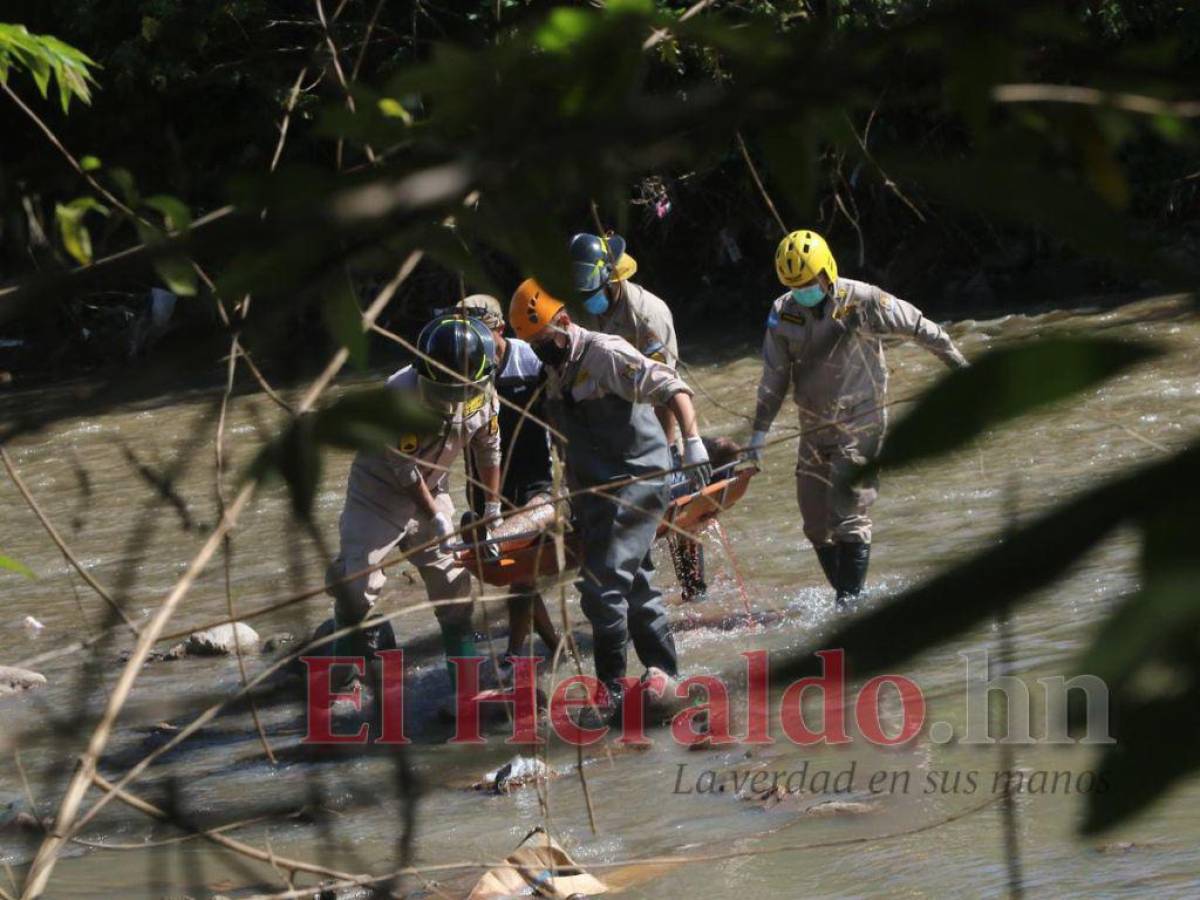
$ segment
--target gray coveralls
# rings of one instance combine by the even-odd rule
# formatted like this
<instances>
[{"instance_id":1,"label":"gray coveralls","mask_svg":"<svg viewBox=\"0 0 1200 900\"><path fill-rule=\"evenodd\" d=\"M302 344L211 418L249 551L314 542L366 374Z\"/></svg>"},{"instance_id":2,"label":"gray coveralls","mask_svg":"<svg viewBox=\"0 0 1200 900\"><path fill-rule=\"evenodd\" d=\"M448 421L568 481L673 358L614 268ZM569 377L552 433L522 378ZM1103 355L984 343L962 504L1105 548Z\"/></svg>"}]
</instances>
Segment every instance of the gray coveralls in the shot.
<instances>
[{"instance_id":1,"label":"gray coveralls","mask_svg":"<svg viewBox=\"0 0 1200 900\"><path fill-rule=\"evenodd\" d=\"M643 354L673 368L678 368L679 352L672 312L664 300L631 281L623 281L621 302L614 304L608 313L597 318L598 331L622 337Z\"/></svg>"},{"instance_id":2,"label":"gray coveralls","mask_svg":"<svg viewBox=\"0 0 1200 900\"><path fill-rule=\"evenodd\" d=\"M621 283L622 298L604 315L597 318L598 330L623 337L642 354L678 370L680 356L672 312L666 302L648 290L627 279ZM673 532L666 537L671 549L672 559L685 601L700 600L706 592L703 545ZM673 491L687 490L685 478L683 488L672 485Z\"/></svg>"},{"instance_id":3,"label":"gray coveralls","mask_svg":"<svg viewBox=\"0 0 1200 900\"><path fill-rule=\"evenodd\" d=\"M947 333L912 305L868 283L838 278L831 297L813 310L800 306L788 292L776 299L769 314L763 348L763 371L758 388L754 430L768 431L791 385L798 409L802 433L796 470L798 500L806 536L817 549L832 542L869 544L872 536L868 509L877 497L877 484L865 483L852 487L844 476L854 465L864 463L878 453L886 426L887 371L881 338L890 334L913 340L954 368L968 363Z\"/></svg>"},{"instance_id":4,"label":"gray coveralls","mask_svg":"<svg viewBox=\"0 0 1200 900\"><path fill-rule=\"evenodd\" d=\"M582 607L592 626L597 677L608 686L626 674L626 642L631 638L639 658L646 667L655 666L673 676L677 671L677 654L660 593L651 583L651 546L668 502L665 471L671 466L665 437L651 407L664 404L678 392L692 392L670 367L645 357L624 339L569 325L570 353L560 372L547 366L546 412L552 424L566 439L564 450L570 488L576 491L634 478L643 478L601 493L586 493L575 497L574 506L584 548L579 585Z\"/></svg>"},{"instance_id":5,"label":"gray coveralls","mask_svg":"<svg viewBox=\"0 0 1200 900\"><path fill-rule=\"evenodd\" d=\"M449 466L469 443L478 468L500 465L500 439L495 395L490 393L476 401L477 408L460 404L436 435L402 437L396 452L358 453L350 469L345 506L340 517L340 552L326 574L330 594L335 598L336 621L341 627L363 621L378 599L387 580L382 569L333 587L342 576L379 564L398 544L402 549L427 543L433 538L432 521L416 501L412 490L420 478L425 480L438 508L453 519L454 504L447 490ZM408 560L419 570L430 601L461 599L465 602L435 606L435 614L441 626L469 627L472 609L469 573L435 544L412 555ZM417 395L417 372L408 365L389 378L387 387Z\"/></svg>"}]
</instances>

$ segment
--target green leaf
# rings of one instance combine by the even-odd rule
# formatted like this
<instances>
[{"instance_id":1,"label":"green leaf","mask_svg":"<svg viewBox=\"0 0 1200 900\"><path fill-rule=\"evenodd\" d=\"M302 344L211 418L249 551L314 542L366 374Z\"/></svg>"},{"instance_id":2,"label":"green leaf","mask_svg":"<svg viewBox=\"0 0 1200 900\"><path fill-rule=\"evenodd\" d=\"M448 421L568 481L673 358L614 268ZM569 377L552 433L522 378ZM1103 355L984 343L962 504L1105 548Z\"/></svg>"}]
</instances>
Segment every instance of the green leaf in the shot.
<instances>
[{"instance_id":1,"label":"green leaf","mask_svg":"<svg viewBox=\"0 0 1200 900\"><path fill-rule=\"evenodd\" d=\"M166 224L168 233L185 231L192 223L192 214L185 203L172 195L159 194L148 197L142 201L144 205L157 211L162 215Z\"/></svg>"},{"instance_id":2,"label":"green leaf","mask_svg":"<svg viewBox=\"0 0 1200 900\"><path fill-rule=\"evenodd\" d=\"M102 167L102 163L100 159L93 155L86 155L81 158L80 163L81 168L86 172L90 172L98 170Z\"/></svg>"},{"instance_id":3,"label":"green leaf","mask_svg":"<svg viewBox=\"0 0 1200 900\"><path fill-rule=\"evenodd\" d=\"M107 174L116 186L127 205L134 206L140 201L134 177L128 170L122 167L115 167L108 170Z\"/></svg>"},{"instance_id":4,"label":"green leaf","mask_svg":"<svg viewBox=\"0 0 1200 900\"><path fill-rule=\"evenodd\" d=\"M1111 689L1128 682L1145 663L1182 634L1200 632L1200 559L1196 558L1194 542L1200 522L1200 498L1194 484L1181 484L1168 503L1147 518L1143 527L1143 558L1140 590L1128 598L1109 615L1081 661L1081 670L1104 679Z\"/></svg>"},{"instance_id":5,"label":"green leaf","mask_svg":"<svg viewBox=\"0 0 1200 900\"><path fill-rule=\"evenodd\" d=\"M595 15L584 10L560 7L552 10L544 23L536 32L535 39L538 46L550 53L564 53L585 39L596 21Z\"/></svg>"},{"instance_id":6,"label":"green leaf","mask_svg":"<svg viewBox=\"0 0 1200 900\"><path fill-rule=\"evenodd\" d=\"M1118 695L1110 710L1110 721L1117 723L1113 733L1116 743L1105 748L1096 771L1098 788L1087 795L1085 817L1080 828L1085 835L1094 835L1107 830L1148 808L1173 785L1200 767L1200 687L1197 683L1199 676L1193 665L1183 689L1170 694L1148 697Z\"/></svg>"},{"instance_id":7,"label":"green leaf","mask_svg":"<svg viewBox=\"0 0 1200 900\"><path fill-rule=\"evenodd\" d=\"M335 278L326 293L325 301L322 308L325 324L335 341L349 352L351 364L361 371L366 369L368 357L368 340L362 326L362 313L348 279L340 276Z\"/></svg>"},{"instance_id":8,"label":"green leaf","mask_svg":"<svg viewBox=\"0 0 1200 900\"><path fill-rule=\"evenodd\" d=\"M414 121L412 116L398 100L390 97L384 97L379 99L377 104L378 108L383 115L390 118L398 118L402 120L405 125L411 126Z\"/></svg>"},{"instance_id":9,"label":"green leaf","mask_svg":"<svg viewBox=\"0 0 1200 900\"><path fill-rule=\"evenodd\" d=\"M424 435L432 433L440 427L440 420L412 397L390 388L383 387L348 392L320 413L313 433L320 444L362 451L377 451L396 444L404 434L413 433Z\"/></svg>"},{"instance_id":10,"label":"green leaf","mask_svg":"<svg viewBox=\"0 0 1200 900\"><path fill-rule=\"evenodd\" d=\"M0 569L5 569L24 576L31 579L37 578L32 571L25 565L7 556L0 555Z\"/></svg>"},{"instance_id":11,"label":"green leaf","mask_svg":"<svg viewBox=\"0 0 1200 900\"><path fill-rule=\"evenodd\" d=\"M937 456L964 446L986 431L1014 418L1089 389L1132 366L1158 356L1162 351L1150 345L1108 338L1063 338L1036 339L1022 345L990 351L967 368L948 373L922 396L914 408L892 431L875 466L879 467L898 466Z\"/></svg>"},{"instance_id":12,"label":"green leaf","mask_svg":"<svg viewBox=\"0 0 1200 900\"><path fill-rule=\"evenodd\" d=\"M157 252L152 259L152 264L167 288L179 296L196 296L198 277L192 263L184 255L168 252ZM135 225L143 241L149 248L163 244L166 239L161 230L139 220Z\"/></svg>"},{"instance_id":13,"label":"green leaf","mask_svg":"<svg viewBox=\"0 0 1200 900\"><path fill-rule=\"evenodd\" d=\"M55 204L55 215L60 237L67 252L82 265L91 264L93 257L92 243L89 232L83 221L86 210L67 205Z\"/></svg>"},{"instance_id":14,"label":"green leaf","mask_svg":"<svg viewBox=\"0 0 1200 900\"><path fill-rule=\"evenodd\" d=\"M168 289L180 296L196 296L198 277L191 263L184 257L169 256L156 259L154 263L154 268Z\"/></svg>"},{"instance_id":15,"label":"green leaf","mask_svg":"<svg viewBox=\"0 0 1200 900\"><path fill-rule=\"evenodd\" d=\"M300 518L307 521L310 517L321 472L321 460L319 451L313 436L314 414L307 414L297 418L277 439L261 451L251 471L263 480L275 475L281 477L288 487L291 494L293 511Z\"/></svg>"}]
</instances>

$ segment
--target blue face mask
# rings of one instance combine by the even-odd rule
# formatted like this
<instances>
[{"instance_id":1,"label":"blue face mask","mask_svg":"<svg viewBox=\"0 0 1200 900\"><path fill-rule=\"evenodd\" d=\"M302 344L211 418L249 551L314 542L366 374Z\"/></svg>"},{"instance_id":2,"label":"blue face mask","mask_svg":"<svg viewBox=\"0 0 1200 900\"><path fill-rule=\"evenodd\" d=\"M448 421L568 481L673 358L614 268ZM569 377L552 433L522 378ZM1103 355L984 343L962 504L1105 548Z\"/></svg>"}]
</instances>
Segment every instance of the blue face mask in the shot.
<instances>
[{"instance_id":1,"label":"blue face mask","mask_svg":"<svg viewBox=\"0 0 1200 900\"><path fill-rule=\"evenodd\" d=\"M814 284L801 288L793 288L790 292L794 300L801 305L809 308L817 306L825 297L825 291L820 284Z\"/></svg>"},{"instance_id":2,"label":"blue face mask","mask_svg":"<svg viewBox=\"0 0 1200 900\"><path fill-rule=\"evenodd\" d=\"M584 307L588 313L598 316L603 314L609 309L609 298L603 288L587 298L584 303Z\"/></svg>"}]
</instances>

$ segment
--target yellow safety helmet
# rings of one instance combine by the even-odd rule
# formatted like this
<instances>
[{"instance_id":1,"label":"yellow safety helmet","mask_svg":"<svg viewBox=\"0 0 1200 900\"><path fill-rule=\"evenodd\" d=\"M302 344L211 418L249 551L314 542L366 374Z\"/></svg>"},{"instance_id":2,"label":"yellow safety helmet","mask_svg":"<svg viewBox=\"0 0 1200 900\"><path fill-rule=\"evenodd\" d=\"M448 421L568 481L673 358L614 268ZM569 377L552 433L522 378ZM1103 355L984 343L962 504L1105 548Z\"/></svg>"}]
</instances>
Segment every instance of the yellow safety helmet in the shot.
<instances>
[{"instance_id":1,"label":"yellow safety helmet","mask_svg":"<svg viewBox=\"0 0 1200 900\"><path fill-rule=\"evenodd\" d=\"M799 287L813 282L823 271L832 283L837 281L837 264L826 241L818 233L808 230L799 230L789 234L780 242L775 255L776 272L781 283L788 288Z\"/></svg>"}]
</instances>

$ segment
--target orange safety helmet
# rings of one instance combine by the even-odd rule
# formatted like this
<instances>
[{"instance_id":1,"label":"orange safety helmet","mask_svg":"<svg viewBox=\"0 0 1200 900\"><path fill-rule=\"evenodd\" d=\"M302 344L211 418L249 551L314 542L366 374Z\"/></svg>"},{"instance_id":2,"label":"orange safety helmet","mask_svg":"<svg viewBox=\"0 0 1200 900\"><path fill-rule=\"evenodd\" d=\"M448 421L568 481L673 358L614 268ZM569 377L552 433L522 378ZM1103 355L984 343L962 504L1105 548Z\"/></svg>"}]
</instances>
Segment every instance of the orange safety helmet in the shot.
<instances>
[{"instance_id":1,"label":"orange safety helmet","mask_svg":"<svg viewBox=\"0 0 1200 900\"><path fill-rule=\"evenodd\" d=\"M565 304L550 294L533 278L528 278L519 285L512 297L509 309L509 321L518 338L527 340L536 335L563 309Z\"/></svg>"}]
</instances>

